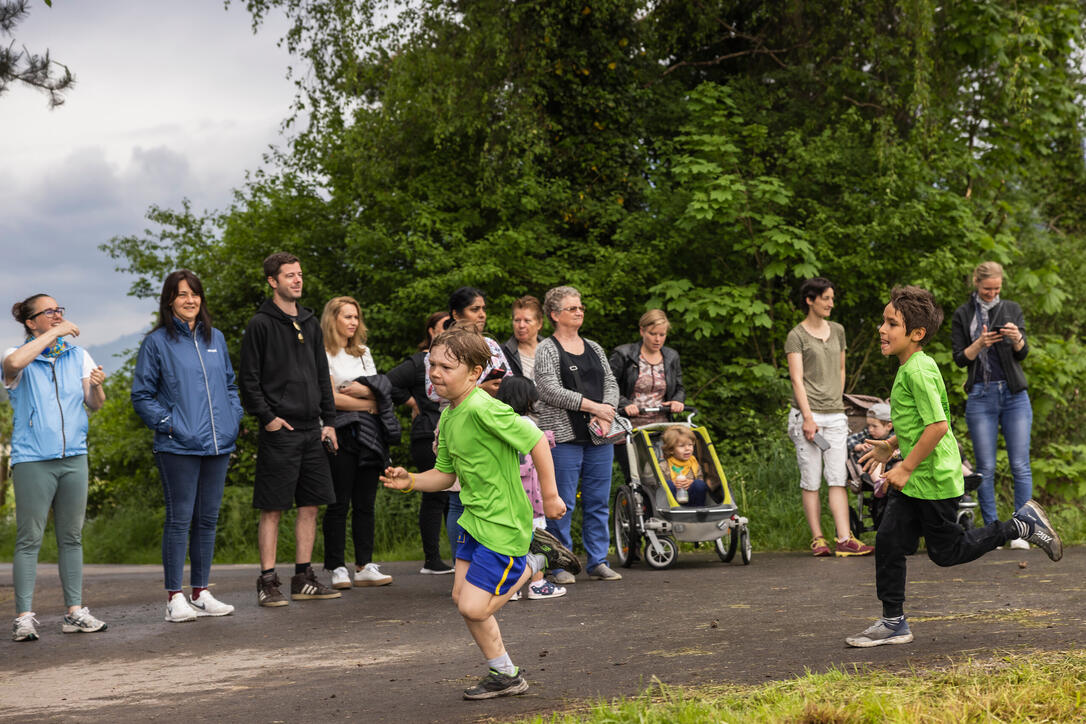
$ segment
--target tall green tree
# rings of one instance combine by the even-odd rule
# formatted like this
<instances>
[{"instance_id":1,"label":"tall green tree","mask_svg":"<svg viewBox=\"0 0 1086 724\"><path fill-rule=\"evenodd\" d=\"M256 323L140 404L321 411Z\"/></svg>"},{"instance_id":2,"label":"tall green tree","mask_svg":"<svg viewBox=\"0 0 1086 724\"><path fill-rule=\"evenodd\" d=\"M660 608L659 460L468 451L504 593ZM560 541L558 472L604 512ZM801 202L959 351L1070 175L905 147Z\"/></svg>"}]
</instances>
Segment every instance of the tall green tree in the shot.
<instances>
[{"instance_id":1,"label":"tall green tree","mask_svg":"<svg viewBox=\"0 0 1086 724\"><path fill-rule=\"evenodd\" d=\"M64 103L64 92L75 84L75 77L67 66L52 60L48 50L39 55L31 52L25 48L16 49L14 40L15 28L29 13L29 0L0 0L0 96L13 84L22 84L39 90L47 94L50 107L54 108ZM43 0L45 5L52 6L52 0ZM9 43L3 42L5 38L13 38Z\"/></svg>"},{"instance_id":2,"label":"tall green tree","mask_svg":"<svg viewBox=\"0 0 1086 724\"><path fill-rule=\"evenodd\" d=\"M682 352L689 387L710 422L736 450L776 429L789 392L780 342L800 316L792 298L801 278L822 273L839 283L838 312L849 336L849 388L886 395L895 369L877 354L875 325L892 285L913 282L931 288L948 312L967 297L969 270L985 257L1008 265L1007 293L1026 307L1035 360L1030 369L1039 414L1034 428L1038 458L1072 459L1081 451L1084 409L1074 381L1081 354L1083 263L1083 4L1069 0L1030 2L895 0L789 3L506 0L389 2L333 0L248 0L257 27L271 12L285 12L292 23L283 40L297 59L298 106L274 172L253 178L230 209L203 216L154 208L151 215L159 228L106 247L138 279L133 292L148 295L168 269L187 264L205 276L220 323L233 341L265 290L257 269L266 252L288 247L304 258L310 307L339 292L361 300L380 361L390 363L410 349L424 317L461 284L479 285L489 294L495 336L509 332L505 311L513 298L567 282L582 288L589 311L584 333L608 346L636 338L636 318L650 305L661 305L675 320L670 341ZM1075 464L1040 470L1049 490L1070 493L1082 478ZM931 347L953 386L963 378L950 364L947 329Z\"/></svg>"}]
</instances>

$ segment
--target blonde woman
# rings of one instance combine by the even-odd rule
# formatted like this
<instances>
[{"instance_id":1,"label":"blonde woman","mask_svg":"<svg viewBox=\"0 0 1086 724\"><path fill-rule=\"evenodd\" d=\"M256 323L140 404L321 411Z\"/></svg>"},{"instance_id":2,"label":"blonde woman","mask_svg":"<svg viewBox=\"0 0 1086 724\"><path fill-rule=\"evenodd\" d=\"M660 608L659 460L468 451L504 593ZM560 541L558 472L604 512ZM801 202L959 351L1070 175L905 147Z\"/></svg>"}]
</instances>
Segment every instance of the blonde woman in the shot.
<instances>
[{"instance_id":1,"label":"blonde woman","mask_svg":"<svg viewBox=\"0 0 1086 724\"><path fill-rule=\"evenodd\" d=\"M367 331L358 302L350 296L332 298L325 306L321 316L321 323L336 411L336 438L339 443L338 452L328 452L336 500L327 506L323 520L325 569L331 571L333 588L348 589L354 586L381 586L392 583L392 577L380 572L378 565L372 562L375 521L375 501L380 475L387 463L387 438L378 415L380 390L376 388L377 370L370 350L366 345ZM353 574L346 568L345 555L347 514L350 509L355 561Z\"/></svg>"},{"instance_id":2,"label":"blonde woman","mask_svg":"<svg viewBox=\"0 0 1086 724\"><path fill-rule=\"evenodd\" d=\"M1031 430L1033 416L1026 378L1020 364L1029 354L1023 311L1016 302L1001 299L1003 267L995 262L984 262L975 268L973 278L975 290L968 301L955 311L952 321L952 346L954 362L959 366L968 368L966 419L975 454L977 471L982 477L978 498L985 525L998 519L994 488L994 478L999 431L1002 430L1013 480L1014 511L1019 509L1032 498L1032 476L1030 458ZM1010 542L1012 548L1028 548L1028 543L1022 538Z\"/></svg>"}]
</instances>

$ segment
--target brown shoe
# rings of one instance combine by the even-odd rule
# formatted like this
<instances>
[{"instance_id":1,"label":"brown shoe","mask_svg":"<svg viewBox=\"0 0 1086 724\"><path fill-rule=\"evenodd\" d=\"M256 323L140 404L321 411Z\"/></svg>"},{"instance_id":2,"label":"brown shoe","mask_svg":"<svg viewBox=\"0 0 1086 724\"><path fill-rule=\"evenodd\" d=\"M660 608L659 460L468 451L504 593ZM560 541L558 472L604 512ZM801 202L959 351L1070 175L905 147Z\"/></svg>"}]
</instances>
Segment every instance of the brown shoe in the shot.
<instances>
[{"instance_id":1,"label":"brown shoe","mask_svg":"<svg viewBox=\"0 0 1086 724\"><path fill-rule=\"evenodd\" d=\"M849 539L843 542L836 542L835 556L840 557L869 555L874 551L874 547L863 543L850 534Z\"/></svg>"},{"instance_id":2,"label":"brown shoe","mask_svg":"<svg viewBox=\"0 0 1086 724\"><path fill-rule=\"evenodd\" d=\"M304 573L294 575L291 580L291 598L300 600L311 599L327 599L340 598L342 595L340 591L330 588L319 581L313 569L309 566Z\"/></svg>"},{"instance_id":3,"label":"brown shoe","mask_svg":"<svg viewBox=\"0 0 1086 724\"><path fill-rule=\"evenodd\" d=\"M823 536L818 536L812 540L810 547L814 556L817 557L823 557L830 556L832 552L828 545L828 543Z\"/></svg>"},{"instance_id":4,"label":"brown shoe","mask_svg":"<svg viewBox=\"0 0 1086 724\"><path fill-rule=\"evenodd\" d=\"M257 584L258 602L260 606L269 607L276 607L289 605L289 601L281 592L279 588L281 584L276 571L268 574L261 574L257 580Z\"/></svg>"}]
</instances>

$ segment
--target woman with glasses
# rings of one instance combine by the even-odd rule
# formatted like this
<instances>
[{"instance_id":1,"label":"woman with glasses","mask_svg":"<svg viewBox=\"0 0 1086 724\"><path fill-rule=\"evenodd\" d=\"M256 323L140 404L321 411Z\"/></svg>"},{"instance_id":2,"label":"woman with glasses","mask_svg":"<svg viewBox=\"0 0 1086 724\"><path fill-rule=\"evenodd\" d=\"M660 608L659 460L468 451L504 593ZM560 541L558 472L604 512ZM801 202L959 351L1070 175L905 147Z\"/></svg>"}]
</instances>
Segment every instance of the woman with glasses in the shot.
<instances>
[{"instance_id":1,"label":"woman with glasses","mask_svg":"<svg viewBox=\"0 0 1086 724\"><path fill-rule=\"evenodd\" d=\"M85 409L98 410L106 400L103 385L105 374L85 350L68 342L64 337L78 337L79 326L64 317L64 309L49 295L39 293L13 305L12 316L23 325L27 340L20 346L7 349L0 360L4 382L13 408L12 457L17 529L13 565L13 576L16 614L12 636L14 641L38 640L37 622L32 607L38 555L49 514L52 509L58 548L58 565L67 610L62 622L63 633L104 631L108 625L92 616L81 600L83 563L81 535L86 508L88 479L87 446L88 417Z\"/></svg>"},{"instance_id":2,"label":"woman with glasses","mask_svg":"<svg viewBox=\"0 0 1086 724\"><path fill-rule=\"evenodd\" d=\"M608 520L614 447L610 443L595 444L589 428L595 429L597 438L608 435L615 416L619 398L618 386L603 349L595 342L582 338L579 333L584 320L585 310L578 289L561 285L546 292L543 307L555 328L554 335L538 343L535 360L535 378L540 400L538 407L539 427L554 432L556 446L552 451L559 494L567 505L567 512L560 520L547 522L548 527L567 547L571 547L570 525L580 483L580 503L583 509L582 538L588 561L587 569L590 579L617 581L622 577L608 566L607 557L610 538ZM565 586L577 580L567 570L554 571L555 582Z\"/></svg>"},{"instance_id":3,"label":"woman with glasses","mask_svg":"<svg viewBox=\"0 0 1086 724\"><path fill-rule=\"evenodd\" d=\"M165 622L189 622L201 616L225 616L234 612L234 606L218 601L208 590L218 519L227 470L243 414L235 377L223 334L212 326L201 281L191 270L177 270L166 277L161 293L157 326L142 340L132 381L131 400L137 415L155 432L153 449L164 493L166 514L162 540L162 553L167 603ZM186 552L190 561L191 604L181 591Z\"/></svg>"}]
</instances>

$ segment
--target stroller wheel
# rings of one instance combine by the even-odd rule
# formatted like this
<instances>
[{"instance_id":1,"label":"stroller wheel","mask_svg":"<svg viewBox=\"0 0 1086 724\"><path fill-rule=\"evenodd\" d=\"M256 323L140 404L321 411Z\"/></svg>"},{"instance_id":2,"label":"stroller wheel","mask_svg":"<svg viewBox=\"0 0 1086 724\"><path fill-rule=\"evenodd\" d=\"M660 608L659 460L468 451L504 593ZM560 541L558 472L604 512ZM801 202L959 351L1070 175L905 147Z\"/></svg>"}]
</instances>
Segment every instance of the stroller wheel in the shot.
<instances>
[{"instance_id":1,"label":"stroller wheel","mask_svg":"<svg viewBox=\"0 0 1086 724\"><path fill-rule=\"evenodd\" d=\"M655 569L660 570L667 569L674 565L677 558L678 548L677 543L670 537L658 537L662 552L657 552L652 545L650 541L646 541L644 553L645 559L649 566Z\"/></svg>"},{"instance_id":2,"label":"stroller wheel","mask_svg":"<svg viewBox=\"0 0 1086 724\"><path fill-rule=\"evenodd\" d=\"M956 522L966 531L973 529L975 526L975 518L974 511L970 509L966 509L957 511Z\"/></svg>"},{"instance_id":3,"label":"stroller wheel","mask_svg":"<svg viewBox=\"0 0 1086 724\"><path fill-rule=\"evenodd\" d=\"M632 489L624 484L617 489L614 497L613 514L613 524L616 553L620 566L628 568L636 559L641 536L635 528L637 524L633 511Z\"/></svg>"},{"instance_id":4,"label":"stroller wheel","mask_svg":"<svg viewBox=\"0 0 1086 724\"><path fill-rule=\"evenodd\" d=\"M748 528L744 525L740 533L740 553L742 561L744 565L749 565L751 560L752 550Z\"/></svg>"},{"instance_id":5,"label":"stroller wheel","mask_svg":"<svg viewBox=\"0 0 1086 724\"><path fill-rule=\"evenodd\" d=\"M727 563L733 559L738 548L739 532L736 527L731 527L727 545L723 537L715 540L715 548L718 556L722 562Z\"/></svg>"}]
</instances>

